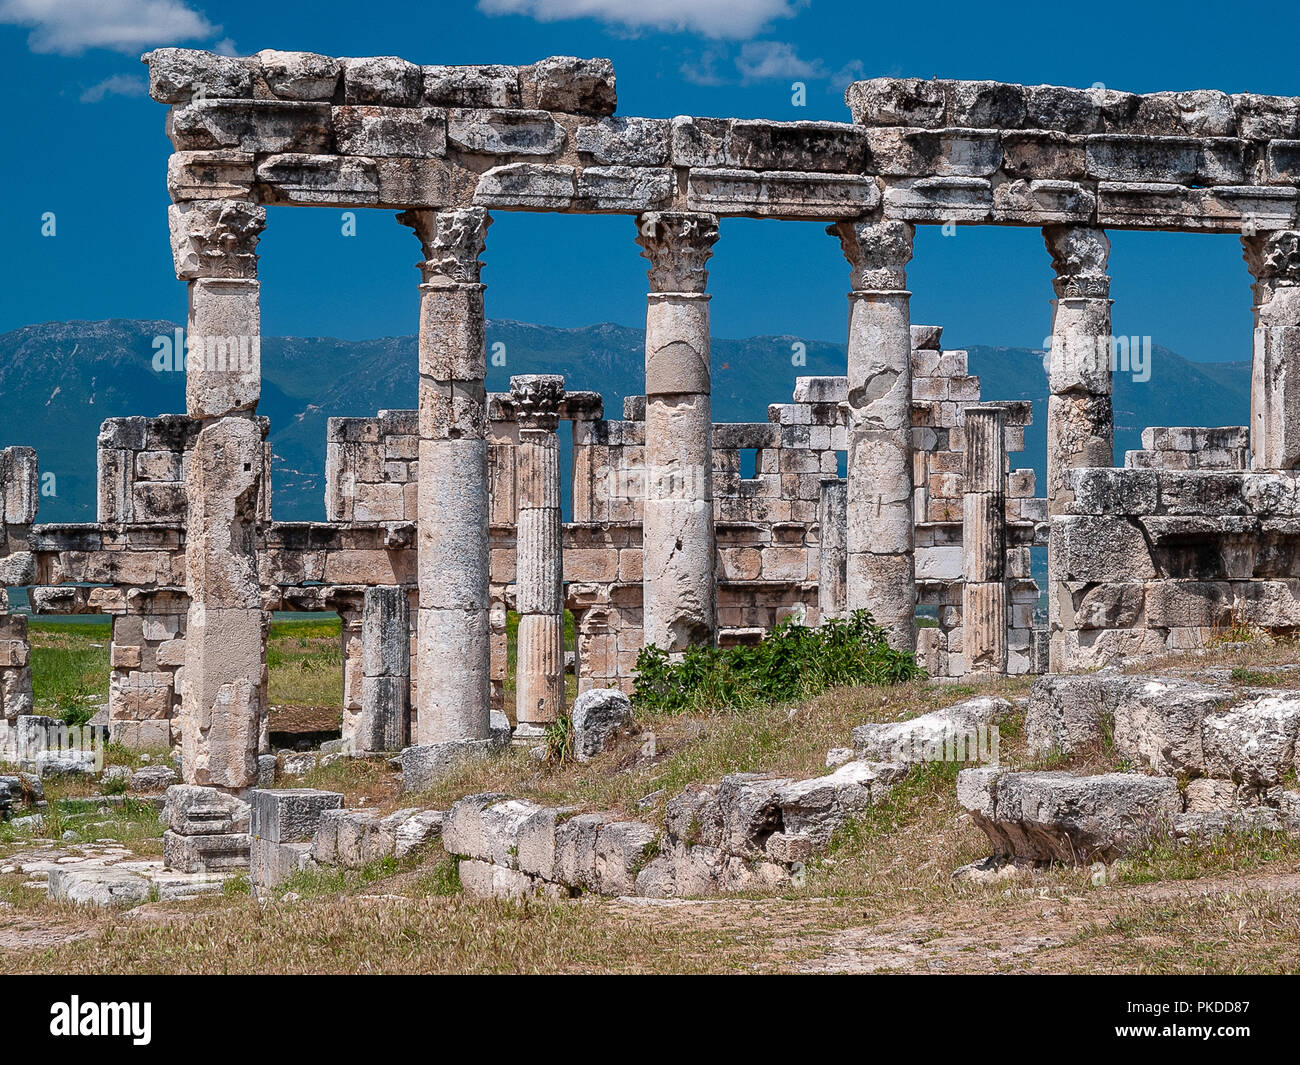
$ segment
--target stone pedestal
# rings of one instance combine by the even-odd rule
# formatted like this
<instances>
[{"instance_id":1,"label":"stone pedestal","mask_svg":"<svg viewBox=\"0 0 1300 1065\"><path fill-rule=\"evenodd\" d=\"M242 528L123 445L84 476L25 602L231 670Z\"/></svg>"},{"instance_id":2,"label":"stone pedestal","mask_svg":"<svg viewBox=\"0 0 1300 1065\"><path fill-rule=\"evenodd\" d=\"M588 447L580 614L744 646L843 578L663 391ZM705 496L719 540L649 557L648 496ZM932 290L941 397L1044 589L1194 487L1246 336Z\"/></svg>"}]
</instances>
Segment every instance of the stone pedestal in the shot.
<instances>
[{"instance_id":1,"label":"stone pedestal","mask_svg":"<svg viewBox=\"0 0 1300 1065\"><path fill-rule=\"evenodd\" d=\"M406 745L410 704L410 637L409 604L406 590L399 586L378 586L365 589L362 619L362 688L361 709L353 741L355 749L362 752L397 751Z\"/></svg>"},{"instance_id":2,"label":"stone pedestal","mask_svg":"<svg viewBox=\"0 0 1300 1065\"><path fill-rule=\"evenodd\" d=\"M994 406L969 406L964 410L965 466L965 489L963 499L963 642L967 673L1005 673L1007 669L1007 622L1005 496L1006 453L1005 442L1005 408Z\"/></svg>"},{"instance_id":3,"label":"stone pedestal","mask_svg":"<svg viewBox=\"0 0 1300 1065\"><path fill-rule=\"evenodd\" d=\"M170 208L173 251L178 277L189 281L189 311L186 347L187 414L201 425L194 440L187 468L186 589L190 599L186 627L181 725L183 779L187 783L239 793L257 783L257 758L266 727L265 645L269 616L262 608L258 568L260 501L264 460L264 427L255 417L260 388L260 321L256 245L266 220L263 207L233 200L192 202Z\"/></svg>"},{"instance_id":4,"label":"stone pedestal","mask_svg":"<svg viewBox=\"0 0 1300 1065\"><path fill-rule=\"evenodd\" d=\"M644 642L676 654L693 644L712 644L716 639L716 556L712 486L709 317L706 264L719 232L713 215L678 212L651 212L638 217L638 242L650 263L646 334L645 497L643 511Z\"/></svg>"},{"instance_id":5,"label":"stone pedestal","mask_svg":"<svg viewBox=\"0 0 1300 1065\"><path fill-rule=\"evenodd\" d=\"M847 516L847 480L840 478L829 478L822 481L818 509L819 545L818 590L818 608L821 621L846 618Z\"/></svg>"},{"instance_id":6,"label":"stone pedestal","mask_svg":"<svg viewBox=\"0 0 1300 1065\"><path fill-rule=\"evenodd\" d=\"M490 671L488 507L483 285L478 280L489 217L483 208L406 212L398 218L416 230L424 252L419 331L419 414L417 688L419 697L417 741L422 745L488 739L491 695Z\"/></svg>"},{"instance_id":7,"label":"stone pedestal","mask_svg":"<svg viewBox=\"0 0 1300 1065\"><path fill-rule=\"evenodd\" d=\"M838 238L851 267L850 316L848 346L849 451L848 456L846 604L848 612L866 608L886 630L892 647L911 652L915 649L915 585L913 517L913 472L911 426L911 350L909 293L906 289L906 263L912 258L913 225L892 220L862 220L829 226L828 232Z\"/></svg>"},{"instance_id":8,"label":"stone pedestal","mask_svg":"<svg viewBox=\"0 0 1300 1065\"><path fill-rule=\"evenodd\" d=\"M1300 466L1300 232L1289 230L1243 237L1244 256L1254 278L1254 319L1251 402L1251 467L1258 470L1291 470Z\"/></svg>"},{"instance_id":9,"label":"stone pedestal","mask_svg":"<svg viewBox=\"0 0 1300 1065\"><path fill-rule=\"evenodd\" d=\"M516 679L516 735L539 735L547 725L557 720L564 708L563 578L559 440L557 433L559 409L564 396L564 378L556 375L528 375L511 377L511 395L520 432L516 455L517 512L516 517L516 605L519 616Z\"/></svg>"},{"instance_id":10,"label":"stone pedestal","mask_svg":"<svg viewBox=\"0 0 1300 1065\"><path fill-rule=\"evenodd\" d=\"M1042 230L1055 273L1050 352L1048 362L1049 389L1047 431L1047 497L1049 517L1068 512L1074 499L1070 476L1072 469L1113 466L1113 418L1111 394L1111 305L1107 267L1110 244L1105 232L1099 229L1075 225L1055 225ZM1064 653L1060 614L1061 596L1068 594L1066 588L1049 585L1049 620L1051 635L1051 669L1063 669Z\"/></svg>"}]
</instances>

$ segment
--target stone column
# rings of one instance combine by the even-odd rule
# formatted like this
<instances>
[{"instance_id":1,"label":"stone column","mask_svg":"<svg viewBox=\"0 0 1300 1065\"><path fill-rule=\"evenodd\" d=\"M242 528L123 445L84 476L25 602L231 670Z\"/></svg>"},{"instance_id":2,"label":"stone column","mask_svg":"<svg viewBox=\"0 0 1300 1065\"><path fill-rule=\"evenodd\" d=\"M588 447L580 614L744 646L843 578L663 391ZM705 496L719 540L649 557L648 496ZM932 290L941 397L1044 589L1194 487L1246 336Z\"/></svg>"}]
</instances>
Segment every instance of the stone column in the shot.
<instances>
[{"instance_id":1,"label":"stone column","mask_svg":"<svg viewBox=\"0 0 1300 1065\"><path fill-rule=\"evenodd\" d=\"M378 586L365 588L362 618L362 689L361 710L354 738L355 749L365 752L400 750L405 746L410 705L410 635L408 598L406 589L400 586Z\"/></svg>"},{"instance_id":2,"label":"stone column","mask_svg":"<svg viewBox=\"0 0 1300 1065\"><path fill-rule=\"evenodd\" d=\"M516 522L516 608L519 614L516 679L516 737L536 737L561 715L564 705L563 589L560 454L557 431L560 405L564 397L564 377L555 375L523 375L510 378L511 395L520 432L516 456L517 511Z\"/></svg>"},{"instance_id":3,"label":"stone column","mask_svg":"<svg viewBox=\"0 0 1300 1065\"><path fill-rule=\"evenodd\" d=\"M1113 466L1113 420L1111 396L1111 302L1106 271L1110 244L1105 232L1099 229L1075 225L1055 225L1042 230L1055 273L1050 353L1048 363L1049 391L1047 433L1047 492L1049 515L1065 513L1074 499L1068 472L1076 468Z\"/></svg>"},{"instance_id":4,"label":"stone column","mask_svg":"<svg viewBox=\"0 0 1300 1065\"><path fill-rule=\"evenodd\" d=\"M712 487L709 312L706 264L719 232L713 215L682 212L650 212L639 216L637 240L650 263L646 334L645 495L643 509L644 642L676 654L692 644L712 644L716 639L716 557Z\"/></svg>"},{"instance_id":5,"label":"stone column","mask_svg":"<svg viewBox=\"0 0 1300 1065\"><path fill-rule=\"evenodd\" d=\"M996 406L969 406L964 409L965 467L965 487L963 499L963 608L962 621L966 672L1005 674L1007 667L1007 596L1005 578L1006 540L1005 515L1005 408Z\"/></svg>"},{"instance_id":6,"label":"stone column","mask_svg":"<svg viewBox=\"0 0 1300 1065\"><path fill-rule=\"evenodd\" d=\"M1047 480L1046 491L1049 517L1067 513L1074 502L1070 471L1080 468L1113 466L1113 416L1111 394L1111 305L1107 267L1110 242L1102 229L1076 225L1054 225L1042 230L1055 273L1051 337L1048 361ZM1049 581L1050 668L1055 671L1066 667L1061 607L1071 594L1065 585ZM1054 572L1050 553L1056 548L1049 543L1049 572Z\"/></svg>"},{"instance_id":7,"label":"stone column","mask_svg":"<svg viewBox=\"0 0 1300 1065\"><path fill-rule=\"evenodd\" d=\"M250 202L231 200L182 203L170 208L172 246L178 277L190 281L186 352L187 415L199 424L187 468L186 589L189 597L181 721L183 781L239 794L257 783L259 741L266 712L265 640L270 617L263 609L258 573L259 497L263 479L264 429L255 416L260 392L260 316L256 245L265 224L265 209ZM191 866L204 860L204 844L194 842L169 851Z\"/></svg>"},{"instance_id":8,"label":"stone column","mask_svg":"<svg viewBox=\"0 0 1300 1065\"><path fill-rule=\"evenodd\" d=\"M822 622L846 616L845 584L847 561L847 480L839 478L825 478L821 482L818 512L819 541L818 598L819 617Z\"/></svg>"},{"instance_id":9,"label":"stone column","mask_svg":"<svg viewBox=\"0 0 1300 1065\"><path fill-rule=\"evenodd\" d=\"M913 491L911 420L911 377L910 294L906 289L906 265L912 256L914 226L901 221L873 219L838 223L827 230L838 238L851 267L850 311L847 366L849 422L846 601L848 612L866 608L887 631L891 645L911 653L916 644Z\"/></svg>"},{"instance_id":10,"label":"stone column","mask_svg":"<svg viewBox=\"0 0 1300 1065\"><path fill-rule=\"evenodd\" d=\"M419 337L419 415L417 688L419 695L417 743L421 745L488 740L491 693L490 675L489 576L484 311L484 287L479 280L489 216L484 208L467 208L441 211L413 210L397 217L415 230L423 249Z\"/></svg>"},{"instance_id":11,"label":"stone column","mask_svg":"<svg viewBox=\"0 0 1300 1065\"><path fill-rule=\"evenodd\" d=\"M1300 232L1288 230L1242 237L1244 256L1253 276L1254 316L1250 437L1253 470L1291 470L1300 466Z\"/></svg>"}]
</instances>

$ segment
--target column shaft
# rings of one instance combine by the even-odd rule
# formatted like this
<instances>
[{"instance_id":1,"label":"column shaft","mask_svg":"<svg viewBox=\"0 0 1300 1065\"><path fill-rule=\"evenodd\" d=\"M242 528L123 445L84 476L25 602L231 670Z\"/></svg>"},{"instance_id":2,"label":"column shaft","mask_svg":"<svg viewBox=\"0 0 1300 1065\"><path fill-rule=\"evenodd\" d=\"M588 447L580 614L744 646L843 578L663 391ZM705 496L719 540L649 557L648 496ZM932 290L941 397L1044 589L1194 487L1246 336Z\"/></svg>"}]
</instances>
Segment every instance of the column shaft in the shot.
<instances>
[{"instance_id":1,"label":"column shaft","mask_svg":"<svg viewBox=\"0 0 1300 1065\"><path fill-rule=\"evenodd\" d=\"M398 217L417 231L425 253L419 327L418 637L417 688L419 697L417 741L422 744L488 739L491 695L490 673L489 574L484 309L479 261L489 220L485 209L469 208L443 211L410 211Z\"/></svg>"},{"instance_id":2,"label":"column shaft","mask_svg":"<svg viewBox=\"0 0 1300 1065\"><path fill-rule=\"evenodd\" d=\"M559 718L564 706L563 579L560 462L560 448L557 433L559 407L564 395L564 378L549 374L511 377L511 394L520 428L516 465L518 508L516 520L516 602L519 618L516 679L516 735L535 734Z\"/></svg>"},{"instance_id":3,"label":"column shaft","mask_svg":"<svg viewBox=\"0 0 1300 1065\"><path fill-rule=\"evenodd\" d=\"M820 621L846 617L847 518L847 481L840 478L830 478L822 480L818 511L819 541L818 602Z\"/></svg>"},{"instance_id":4,"label":"column shaft","mask_svg":"<svg viewBox=\"0 0 1300 1065\"><path fill-rule=\"evenodd\" d=\"M265 644L270 615L262 609L258 564L265 430L255 417L260 390L260 315L255 246L266 221L263 207L240 201L200 201L172 206L170 213L174 257L179 277L190 282L186 355L186 412L201 425L187 462L186 589L189 597L181 721L183 781L238 792L257 784L257 754L265 730L266 704Z\"/></svg>"},{"instance_id":5,"label":"column shaft","mask_svg":"<svg viewBox=\"0 0 1300 1065\"><path fill-rule=\"evenodd\" d=\"M399 750L406 745L410 697L410 638L409 603L406 589L399 586L376 586L365 589L362 619L362 708L354 739L355 749L366 752Z\"/></svg>"},{"instance_id":6,"label":"column shaft","mask_svg":"<svg viewBox=\"0 0 1300 1065\"><path fill-rule=\"evenodd\" d=\"M1006 673L1007 664L1007 599L1005 579L1006 538L1005 515L1005 408L993 406L971 406L964 409L965 467L965 489L963 499L963 648L968 672Z\"/></svg>"},{"instance_id":7,"label":"column shaft","mask_svg":"<svg viewBox=\"0 0 1300 1065\"><path fill-rule=\"evenodd\" d=\"M849 452L848 456L846 610L867 609L886 631L892 646L911 652L916 646L911 381L910 293L906 289L906 264L912 256L913 227L907 223L885 220L865 220L829 226L828 232L837 238L852 267L848 351Z\"/></svg>"},{"instance_id":8,"label":"column shaft","mask_svg":"<svg viewBox=\"0 0 1300 1065\"><path fill-rule=\"evenodd\" d=\"M697 643L712 644L716 639L716 556L712 486L709 317L705 264L718 234L714 216L655 211L638 218L638 240L651 263L646 332L646 464L643 535L644 641L676 654Z\"/></svg>"},{"instance_id":9,"label":"column shaft","mask_svg":"<svg viewBox=\"0 0 1300 1065\"><path fill-rule=\"evenodd\" d=\"M1254 319L1251 404L1251 440L1252 468L1263 470L1289 470L1300 467L1300 233L1292 231L1243 236L1244 256L1255 279L1253 311Z\"/></svg>"}]
</instances>

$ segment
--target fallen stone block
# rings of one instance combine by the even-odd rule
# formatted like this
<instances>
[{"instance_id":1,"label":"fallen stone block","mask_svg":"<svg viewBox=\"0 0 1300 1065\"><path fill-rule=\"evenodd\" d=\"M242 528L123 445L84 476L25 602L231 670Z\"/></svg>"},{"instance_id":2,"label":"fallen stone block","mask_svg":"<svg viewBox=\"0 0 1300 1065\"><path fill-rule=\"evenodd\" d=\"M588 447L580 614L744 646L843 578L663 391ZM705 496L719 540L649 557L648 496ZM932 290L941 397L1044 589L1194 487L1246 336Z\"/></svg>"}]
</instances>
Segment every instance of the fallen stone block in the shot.
<instances>
[{"instance_id":1,"label":"fallen stone block","mask_svg":"<svg viewBox=\"0 0 1300 1065\"><path fill-rule=\"evenodd\" d=\"M275 887L296 872L313 868L317 865L312 856L312 844L308 842L279 843L254 837L251 842L249 879L254 889Z\"/></svg>"},{"instance_id":2,"label":"fallen stone block","mask_svg":"<svg viewBox=\"0 0 1300 1065\"><path fill-rule=\"evenodd\" d=\"M1008 772L997 767L963 770L957 780L957 798L994 845L994 855L1039 862L1056 861L1077 864L1113 860L1147 844L1161 832L1169 831L1176 816L1182 812L1182 799L1175 779L1124 773L1080 776L1064 772Z\"/></svg>"},{"instance_id":3,"label":"fallen stone block","mask_svg":"<svg viewBox=\"0 0 1300 1065\"><path fill-rule=\"evenodd\" d=\"M441 837L446 812L436 810L424 810L412 814L397 825L395 835L394 857L400 860L417 849Z\"/></svg>"},{"instance_id":4,"label":"fallen stone block","mask_svg":"<svg viewBox=\"0 0 1300 1065\"><path fill-rule=\"evenodd\" d=\"M536 897L557 900L570 897L570 892L561 885L546 882L514 869L475 859L462 859L459 864L459 873L463 891L468 897L476 899L496 899L515 901Z\"/></svg>"},{"instance_id":5,"label":"fallen stone block","mask_svg":"<svg viewBox=\"0 0 1300 1065\"><path fill-rule=\"evenodd\" d=\"M246 834L250 830L251 804L218 789L195 785L177 784L169 787L166 792L163 818L172 832L187 836L212 835L225 833Z\"/></svg>"},{"instance_id":6,"label":"fallen stone block","mask_svg":"<svg viewBox=\"0 0 1300 1065\"><path fill-rule=\"evenodd\" d=\"M148 792L164 790L179 782L179 776L172 767L164 765L142 767L131 774L127 786L129 792Z\"/></svg>"},{"instance_id":7,"label":"fallen stone block","mask_svg":"<svg viewBox=\"0 0 1300 1065\"><path fill-rule=\"evenodd\" d=\"M983 695L900 722L876 723L857 726L851 734L856 756L910 765L931 761L982 761L981 753L987 754L995 763L997 753L987 728L1005 719L1013 708L1006 699Z\"/></svg>"},{"instance_id":8,"label":"fallen stone block","mask_svg":"<svg viewBox=\"0 0 1300 1065\"><path fill-rule=\"evenodd\" d=\"M573 704L572 715L575 755L580 762L587 761L604 750L613 737L632 723L632 709L629 697L619 689L591 689L580 694Z\"/></svg>"},{"instance_id":9,"label":"fallen stone block","mask_svg":"<svg viewBox=\"0 0 1300 1065\"><path fill-rule=\"evenodd\" d=\"M407 747L403 750L401 763L404 789L409 792L426 791L455 766L465 761L485 759L498 745L492 740L473 740L469 741L456 741Z\"/></svg>"},{"instance_id":10,"label":"fallen stone block","mask_svg":"<svg viewBox=\"0 0 1300 1065\"><path fill-rule=\"evenodd\" d=\"M88 869L55 866L49 870L48 889L50 899L100 907L124 907L136 905L147 901L153 893L153 885L147 877L135 872L109 867L99 867Z\"/></svg>"}]
</instances>

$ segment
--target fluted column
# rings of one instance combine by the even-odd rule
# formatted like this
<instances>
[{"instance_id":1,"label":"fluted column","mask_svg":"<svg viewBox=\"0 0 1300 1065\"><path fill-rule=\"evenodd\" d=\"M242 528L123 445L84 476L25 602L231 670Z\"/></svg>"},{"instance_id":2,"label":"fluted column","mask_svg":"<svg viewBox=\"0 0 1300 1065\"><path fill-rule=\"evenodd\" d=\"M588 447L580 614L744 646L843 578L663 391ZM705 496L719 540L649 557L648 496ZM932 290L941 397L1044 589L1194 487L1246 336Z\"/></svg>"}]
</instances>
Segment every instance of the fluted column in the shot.
<instances>
[{"instance_id":1,"label":"fluted column","mask_svg":"<svg viewBox=\"0 0 1300 1065\"><path fill-rule=\"evenodd\" d=\"M886 630L892 647L911 652L915 648L915 589L911 415L911 379L910 294L906 289L906 265L912 256L914 226L905 222L876 219L838 223L827 230L838 239L851 267L850 313L847 363L849 420L846 598L848 612L866 608Z\"/></svg>"},{"instance_id":2,"label":"fluted column","mask_svg":"<svg viewBox=\"0 0 1300 1065\"><path fill-rule=\"evenodd\" d=\"M1254 312L1250 437L1253 470L1290 470L1300 467L1300 233L1288 230L1242 237L1244 256L1253 276Z\"/></svg>"},{"instance_id":3,"label":"fluted column","mask_svg":"<svg viewBox=\"0 0 1300 1065\"><path fill-rule=\"evenodd\" d=\"M415 230L423 249L418 351L419 369L419 413L417 687L419 703L416 742L421 745L489 739L490 701L490 662L486 370L483 286L479 279L489 217L483 208L444 210L413 210L398 216Z\"/></svg>"},{"instance_id":4,"label":"fluted column","mask_svg":"<svg viewBox=\"0 0 1300 1065\"><path fill-rule=\"evenodd\" d=\"M564 377L556 375L523 375L510 378L511 396L520 431L516 455L517 510L516 523L516 608L519 614L516 679L516 737L536 736L559 717L564 707L564 676L560 450L557 432L560 405L564 397Z\"/></svg>"},{"instance_id":5,"label":"fluted column","mask_svg":"<svg viewBox=\"0 0 1300 1065\"><path fill-rule=\"evenodd\" d=\"M818 511L819 543L818 604L820 621L846 617L845 585L847 561L847 481L840 478L828 478L821 481Z\"/></svg>"},{"instance_id":6,"label":"fluted column","mask_svg":"<svg viewBox=\"0 0 1300 1065\"><path fill-rule=\"evenodd\" d=\"M650 262L646 333L645 495L643 513L644 641L676 654L692 644L712 644L716 638L715 542L712 485L709 317L706 264L719 232L713 215L682 212L651 212L638 217L638 241Z\"/></svg>"},{"instance_id":7,"label":"fluted column","mask_svg":"<svg viewBox=\"0 0 1300 1065\"><path fill-rule=\"evenodd\" d=\"M964 409L965 485L963 500L963 641L967 672L1006 673L1007 664L1007 596L1005 580L1006 539L1005 516L1005 408L996 406L971 406Z\"/></svg>"},{"instance_id":8,"label":"fluted column","mask_svg":"<svg viewBox=\"0 0 1300 1065\"><path fill-rule=\"evenodd\" d=\"M255 415L260 392L260 312L256 246L265 224L265 209L248 201L192 201L170 207L172 246L178 277L189 282L186 370L187 414L200 425L187 466L186 589L189 597L181 719L183 781L238 792L257 784L257 753L266 715L265 639L270 616L262 608L257 558L259 497L263 482L263 429ZM190 866L200 861L194 847L172 839L167 854L170 865Z\"/></svg>"}]
</instances>

